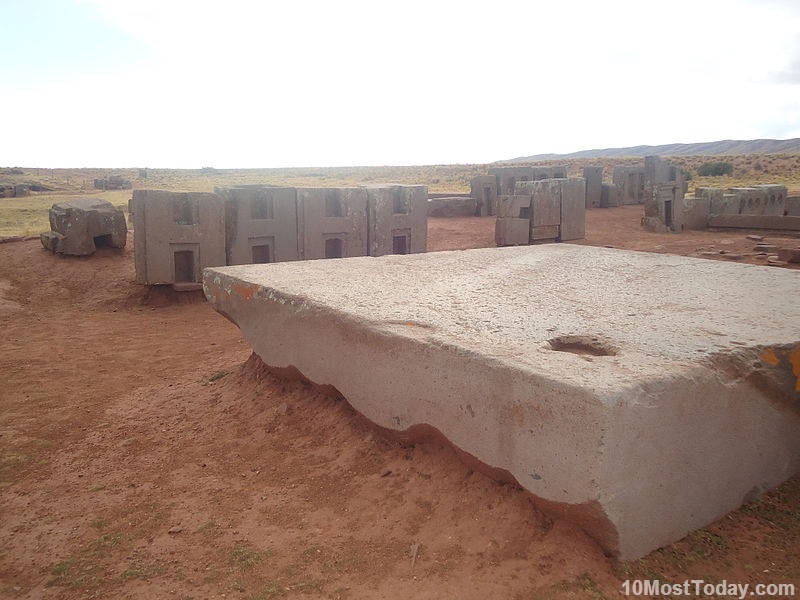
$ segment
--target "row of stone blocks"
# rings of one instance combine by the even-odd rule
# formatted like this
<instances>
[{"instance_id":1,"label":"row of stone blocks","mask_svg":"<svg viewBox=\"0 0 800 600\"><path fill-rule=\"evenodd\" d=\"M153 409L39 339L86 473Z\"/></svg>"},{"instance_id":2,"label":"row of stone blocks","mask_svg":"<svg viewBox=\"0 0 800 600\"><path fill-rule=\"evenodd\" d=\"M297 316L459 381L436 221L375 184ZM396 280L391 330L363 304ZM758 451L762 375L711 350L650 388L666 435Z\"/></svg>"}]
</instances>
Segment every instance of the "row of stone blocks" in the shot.
<instances>
[{"instance_id":1,"label":"row of stone blocks","mask_svg":"<svg viewBox=\"0 0 800 600\"><path fill-rule=\"evenodd\" d=\"M514 195L502 195L498 198L495 237L498 246L525 245L535 243L575 240L585 238L585 214L586 180L582 178L559 179L517 182Z\"/></svg>"},{"instance_id":2,"label":"row of stone blocks","mask_svg":"<svg viewBox=\"0 0 800 600\"><path fill-rule=\"evenodd\" d=\"M427 242L427 186L395 185L341 188L295 188L252 185L216 189L214 193L135 190L129 206L135 236L134 250L137 282L147 284L189 284L199 282L203 268L216 266L425 252Z\"/></svg>"},{"instance_id":3,"label":"row of stone blocks","mask_svg":"<svg viewBox=\"0 0 800 600\"><path fill-rule=\"evenodd\" d=\"M786 185L768 184L743 188L697 188L694 197L686 198L684 204L684 218L687 229L699 230L711 227L726 227L779 229L800 230L800 197L788 196Z\"/></svg>"}]
</instances>

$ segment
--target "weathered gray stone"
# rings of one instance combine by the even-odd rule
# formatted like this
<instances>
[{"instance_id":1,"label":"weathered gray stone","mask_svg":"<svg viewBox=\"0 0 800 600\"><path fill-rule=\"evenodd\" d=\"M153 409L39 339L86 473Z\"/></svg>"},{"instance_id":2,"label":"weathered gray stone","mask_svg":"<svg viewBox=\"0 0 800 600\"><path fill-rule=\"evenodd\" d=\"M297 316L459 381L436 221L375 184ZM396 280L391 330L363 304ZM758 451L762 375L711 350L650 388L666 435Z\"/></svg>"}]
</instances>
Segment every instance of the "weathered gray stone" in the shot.
<instances>
[{"instance_id":1,"label":"weathered gray stone","mask_svg":"<svg viewBox=\"0 0 800 600\"><path fill-rule=\"evenodd\" d=\"M490 216L495 214L495 208L497 200L497 184L496 177L492 175L474 176L470 182L471 196L475 199L477 206L476 216Z\"/></svg>"},{"instance_id":2,"label":"weathered gray stone","mask_svg":"<svg viewBox=\"0 0 800 600\"><path fill-rule=\"evenodd\" d=\"M137 284L165 284L198 283L203 267L226 265L225 222L224 202L217 194L196 192L176 192L156 190L134 190L129 206L134 232L134 258Z\"/></svg>"},{"instance_id":3,"label":"weathered gray stone","mask_svg":"<svg viewBox=\"0 0 800 600\"><path fill-rule=\"evenodd\" d=\"M683 203L683 214L682 218L685 230L704 230L708 228L709 217L710 213L710 199L707 197L685 197Z\"/></svg>"},{"instance_id":4,"label":"weathered gray stone","mask_svg":"<svg viewBox=\"0 0 800 600\"><path fill-rule=\"evenodd\" d=\"M586 182L586 195L585 208L599 208L601 205L603 178L603 166L586 166L583 170L583 175Z\"/></svg>"},{"instance_id":5,"label":"weathered gray stone","mask_svg":"<svg viewBox=\"0 0 800 600\"><path fill-rule=\"evenodd\" d=\"M368 255L367 188L301 188L297 190L298 212L298 236L301 241L301 258L307 260L311 259L351 257Z\"/></svg>"},{"instance_id":6,"label":"weathered gray stone","mask_svg":"<svg viewBox=\"0 0 800 600\"><path fill-rule=\"evenodd\" d=\"M500 195L497 200L497 217L495 227L495 239L498 246L527 245L530 241L530 229L531 197L527 195Z\"/></svg>"},{"instance_id":7,"label":"weathered gray stone","mask_svg":"<svg viewBox=\"0 0 800 600\"><path fill-rule=\"evenodd\" d=\"M785 207L785 216L795 216L800 217L800 196L790 196L786 198Z\"/></svg>"},{"instance_id":8,"label":"weathered gray stone","mask_svg":"<svg viewBox=\"0 0 800 600\"><path fill-rule=\"evenodd\" d=\"M433 217L463 217L476 216L479 210L477 201L472 197L467 198L461 197L440 197L428 199L428 216Z\"/></svg>"},{"instance_id":9,"label":"weathered gray stone","mask_svg":"<svg viewBox=\"0 0 800 600\"><path fill-rule=\"evenodd\" d=\"M622 200L621 191L617 185L613 184L607 184L603 183L601 190L601 201L600 205L602 208L617 207L622 205Z\"/></svg>"},{"instance_id":10,"label":"weathered gray stone","mask_svg":"<svg viewBox=\"0 0 800 600\"><path fill-rule=\"evenodd\" d=\"M407 254L425 252L427 244L428 191L426 186L394 185L382 185L367 187L368 217L368 255L373 256L381 256L389 254Z\"/></svg>"},{"instance_id":11,"label":"weathered gray stone","mask_svg":"<svg viewBox=\"0 0 800 600\"><path fill-rule=\"evenodd\" d=\"M620 166L613 169L612 183L617 186L621 193L622 204L640 204L644 202L645 192L645 170L643 166Z\"/></svg>"},{"instance_id":12,"label":"weathered gray stone","mask_svg":"<svg viewBox=\"0 0 800 600\"><path fill-rule=\"evenodd\" d=\"M127 226L124 213L107 201L97 198L77 198L54 204L48 213L52 232L43 234L40 238L44 247L59 254L86 256L93 254L98 246L103 247L124 248L127 240Z\"/></svg>"},{"instance_id":13,"label":"weathered gray stone","mask_svg":"<svg viewBox=\"0 0 800 600\"><path fill-rule=\"evenodd\" d=\"M631 560L717 519L759 493L800 472L800 387L796 367L800 362L800 304L785 301L800 296L800 280L793 271L717 261L562 244L535 247L487 249L336 261L240 266L205 270L204 291L214 307L239 325L257 355L274 367L294 366L315 383L333 385L359 411L380 426L412 435L422 427L437 429L457 447L493 468L508 474L534 495L544 509L571 519L596 538L607 552Z\"/></svg>"},{"instance_id":14,"label":"weathered gray stone","mask_svg":"<svg viewBox=\"0 0 800 600\"><path fill-rule=\"evenodd\" d=\"M683 219L684 209L683 201L685 190L683 173L678 167L657 156L646 156L645 161L645 178L644 217L641 222L645 228L656 231L674 231L679 232L684 229Z\"/></svg>"},{"instance_id":15,"label":"weathered gray stone","mask_svg":"<svg viewBox=\"0 0 800 600\"><path fill-rule=\"evenodd\" d=\"M495 239L497 246L505 246L526 245L530 243L530 223L529 219L515 218L497 218L495 225Z\"/></svg>"},{"instance_id":16,"label":"weathered gray stone","mask_svg":"<svg viewBox=\"0 0 800 600\"><path fill-rule=\"evenodd\" d=\"M781 216L727 214L717 215L712 214L709 218L709 227L724 228L763 229L796 231L800 231L800 216Z\"/></svg>"},{"instance_id":17,"label":"weathered gray stone","mask_svg":"<svg viewBox=\"0 0 800 600\"><path fill-rule=\"evenodd\" d=\"M531 195L531 241L555 240L564 241L585 238L585 180L581 178L560 178L516 183L516 194Z\"/></svg>"},{"instance_id":18,"label":"weathered gray stone","mask_svg":"<svg viewBox=\"0 0 800 600\"><path fill-rule=\"evenodd\" d=\"M291 261L300 259L300 249L298 239L298 229L296 189L259 185L216 188L215 192L223 198L225 204L226 250L226 261L230 265Z\"/></svg>"},{"instance_id":19,"label":"weathered gray stone","mask_svg":"<svg viewBox=\"0 0 800 600\"><path fill-rule=\"evenodd\" d=\"M562 180L561 189L561 217L559 241L563 242L581 239L585 238L586 211L586 180L582 178L568 178Z\"/></svg>"}]
</instances>

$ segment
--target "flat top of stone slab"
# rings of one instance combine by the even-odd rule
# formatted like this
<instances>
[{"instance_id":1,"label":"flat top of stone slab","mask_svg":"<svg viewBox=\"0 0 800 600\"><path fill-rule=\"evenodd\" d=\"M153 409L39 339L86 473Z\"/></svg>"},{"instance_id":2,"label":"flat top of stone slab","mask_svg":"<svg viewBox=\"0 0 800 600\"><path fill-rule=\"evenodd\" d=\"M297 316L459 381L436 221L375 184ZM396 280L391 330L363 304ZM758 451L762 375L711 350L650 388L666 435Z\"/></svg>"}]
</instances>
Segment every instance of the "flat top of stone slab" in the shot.
<instances>
[{"instance_id":1,"label":"flat top of stone slab","mask_svg":"<svg viewBox=\"0 0 800 600\"><path fill-rule=\"evenodd\" d=\"M249 297L256 296L295 306L297 310L320 310L356 325L472 353L516 367L557 373L561 379L598 390L612 390L651 377L675 377L682 366L694 368L713 355L752 347L791 344L800 340L800 272L676 256L565 244L548 245L441 252L413 255L357 258L235 266L206 269L204 280L229 292L246 289Z\"/></svg>"},{"instance_id":2,"label":"flat top of stone slab","mask_svg":"<svg viewBox=\"0 0 800 600\"><path fill-rule=\"evenodd\" d=\"M107 209L118 210L109 202L100 198L86 197L81 197L55 203L52 208L64 210L69 209L90 210Z\"/></svg>"}]
</instances>

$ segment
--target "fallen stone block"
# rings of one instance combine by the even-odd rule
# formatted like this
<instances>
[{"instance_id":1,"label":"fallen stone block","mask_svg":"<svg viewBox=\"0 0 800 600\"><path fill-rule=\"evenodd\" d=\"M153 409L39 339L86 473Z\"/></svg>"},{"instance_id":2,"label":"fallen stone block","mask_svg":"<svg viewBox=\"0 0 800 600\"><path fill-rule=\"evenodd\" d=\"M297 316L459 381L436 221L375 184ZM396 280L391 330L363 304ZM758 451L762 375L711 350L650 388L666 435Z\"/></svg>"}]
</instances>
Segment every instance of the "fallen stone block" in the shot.
<instances>
[{"instance_id":1,"label":"fallen stone block","mask_svg":"<svg viewBox=\"0 0 800 600\"><path fill-rule=\"evenodd\" d=\"M475 198L451 197L443 198L432 198L428 200L428 204L427 215L433 217L461 217L476 216L478 209Z\"/></svg>"},{"instance_id":2,"label":"fallen stone block","mask_svg":"<svg viewBox=\"0 0 800 600\"><path fill-rule=\"evenodd\" d=\"M727 262L563 244L369 258L213 268L204 271L204 292L214 308L239 325L258 357L273 367L295 367L314 383L334 385L355 408L378 425L411 436L437 429L454 445L528 490L543 509L579 524L611 554L632 560L715 520L800 471L800 306L785 299L800 297L800 280L793 271Z\"/></svg>"},{"instance_id":3,"label":"fallen stone block","mask_svg":"<svg viewBox=\"0 0 800 600\"><path fill-rule=\"evenodd\" d=\"M709 227L724 228L765 229L779 230L800 231L800 216L781 216L759 215L725 214L716 215L712 214L709 218Z\"/></svg>"},{"instance_id":4,"label":"fallen stone block","mask_svg":"<svg viewBox=\"0 0 800 600\"><path fill-rule=\"evenodd\" d=\"M52 231L43 233L40 238L44 247L56 253L70 255L91 255L100 247L124 248L127 240L127 226L124 213L107 201L96 198L78 198L54 204L48 213Z\"/></svg>"}]
</instances>

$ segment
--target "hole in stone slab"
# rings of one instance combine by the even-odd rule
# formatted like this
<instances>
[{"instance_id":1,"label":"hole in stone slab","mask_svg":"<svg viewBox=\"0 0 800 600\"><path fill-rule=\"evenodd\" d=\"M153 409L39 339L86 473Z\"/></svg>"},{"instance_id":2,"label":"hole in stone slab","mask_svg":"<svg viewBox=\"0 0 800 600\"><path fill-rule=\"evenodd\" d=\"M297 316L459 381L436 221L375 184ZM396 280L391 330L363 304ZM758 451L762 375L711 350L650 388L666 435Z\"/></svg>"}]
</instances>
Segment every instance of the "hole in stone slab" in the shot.
<instances>
[{"instance_id":1,"label":"hole in stone slab","mask_svg":"<svg viewBox=\"0 0 800 600\"><path fill-rule=\"evenodd\" d=\"M581 355L602 356L615 356L619 352L611 344L596 337L588 336L569 335L561 336L547 340L553 350Z\"/></svg>"},{"instance_id":2,"label":"hole in stone slab","mask_svg":"<svg viewBox=\"0 0 800 600\"><path fill-rule=\"evenodd\" d=\"M95 236L94 235L93 240L95 248L104 248L112 246L112 236L109 234L105 235Z\"/></svg>"},{"instance_id":3,"label":"hole in stone slab","mask_svg":"<svg viewBox=\"0 0 800 600\"><path fill-rule=\"evenodd\" d=\"M518 217L522 219L529 219L531 215L531 207L527 206L523 207L520 207Z\"/></svg>"},{"instance_id":4,"label":"hole in stone slab","mask_svg":"<svg viewBox=\"0 0 800 600\"><path fill-rule=\"evenodd\" d=\"M195 272L195 263L194 252L190 251L176 251L174 254L174 279L175 283L183 283L194 282L196 281Z\"/></svg>"},{"instance_id":5,"label":"hole in stone slab","mask_svg":"<svg viewBox=\"0 0 800 600\"><path fill-rule=\"evenodd\" d=\"M393 254L397 254L404 255L409 253L408 235L393 235Z\"/></svg>"},{"instance_id":6,"label":"hole in stone slab","mask_svg":"<svg viewBox=\"0 0 800 600\"><path fill-rule=\"evenodd\" d=\"M252 246L251 250L252 254L252 264L264 264L272 262L271 259L271 249L269 244L265 244L261 245L256 245Z\"/></svg>"},{"instance_id":7,"label":"hole in stone slab","mask_svg":"<svg viewBox=\"0 0 800 600\"><path fill-rule=\"evenodd\" d=\"M341 238L330 238L325 240L325 258L343 258L343 242Z\"/></svg>"}]
</instances>

